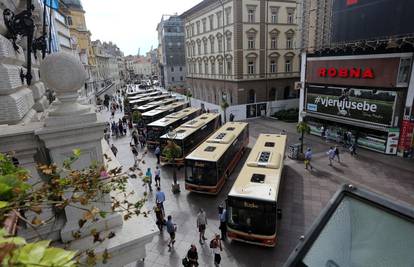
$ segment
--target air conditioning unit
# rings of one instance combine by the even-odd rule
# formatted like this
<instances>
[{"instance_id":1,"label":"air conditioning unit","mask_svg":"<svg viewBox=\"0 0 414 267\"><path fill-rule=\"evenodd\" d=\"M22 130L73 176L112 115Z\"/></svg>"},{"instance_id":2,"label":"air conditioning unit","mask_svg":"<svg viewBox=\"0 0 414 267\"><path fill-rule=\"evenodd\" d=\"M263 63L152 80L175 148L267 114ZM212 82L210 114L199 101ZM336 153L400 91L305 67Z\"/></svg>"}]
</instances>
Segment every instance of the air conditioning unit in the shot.
<instances>
[{"instance_id":1,"label":"air conditioning unit","mask_svg":"<svg viewBox=\"0 0 414 267\"><path fill-rule=\"evenodd\" d=\"M294 90L301 90L302 88L303 83L301 82L295 82L294 85Z\"/></svg>"}]
</instances>

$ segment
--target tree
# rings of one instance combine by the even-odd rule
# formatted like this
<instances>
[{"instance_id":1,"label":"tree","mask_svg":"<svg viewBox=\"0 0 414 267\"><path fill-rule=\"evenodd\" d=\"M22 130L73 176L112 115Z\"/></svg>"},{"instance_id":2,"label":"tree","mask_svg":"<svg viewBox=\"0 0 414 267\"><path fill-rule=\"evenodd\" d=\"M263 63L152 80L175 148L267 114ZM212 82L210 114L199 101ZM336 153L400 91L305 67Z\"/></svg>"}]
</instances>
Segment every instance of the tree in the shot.
<instances>
[{"instance_id":1,"label":"tree","mask_svg":"<svg viewBox=\"0 0 414 267\"><path fill-rule=\"evenodd\" d=\"M228 102L226 101L228 100L222 99L221 106L222 109L224 113L224 120L225 124L227 122L226 115L226 111L229 106Z\"/></svg>"},{"instance_id":2,"label":"tree","mask_svg":"<svg viewBox=\"0 0 414 267\"><path fill-rule=\"evenodd\" d=\"M309 134L310 132L310 128L308 124L306 122L302 121L298 123L296 127L297 128L297 132L301 134L301 139L300 137L301 144L300 149L301 153L303 153L303 149L304 137L305 134Z\"/></svg>"},{"instance_id":3,"label":"tree","mask_svg":"<svg viewBox=\"0 0 414 267\"><path fill-rule=\"evenodd\" d=\"M192 94L190 90L187 90L186 93L186 97L187 101L191 101Z\"/></svg>"},{"instance_id":4,"label":"tree","mask_svg":"<svg viewBox=\"0 0 414 267\"><path fill-rule=\"evenodd\" d=\"M132 114L132 119L133 123L139 123L141 121L142 117L142 116L141 112L137 111L134 111Z\"/></svg>"},{"instance_id":5,"label":"tree","mask_svg":"<svg viewBox=\"0 0 414 267\"><path fill-rule=\"evenodd\" d=\"M173 177L174 185L177 185L177 181L176 168L175 159L181 157L182 155L182 151L181 147L177 145L174 141L168 141L167 145L166 146L163 150L162 153L167 159L167 161L173 165Z\"/></svg>"},{"instance_id":6,"label":"tree","mask_svg":"<svg viewBox=\"0 0 414 267\"><path fill-rule=\"evenodd\" d=\"M83 212L83 216L78 222L80 229L88 222L96 222L113 213L119 213L123 215L124 221L139 215L148 216L148 211L141 211L147 198L146 193L136 201L131 202L129 196L134 193L127 191L128 175L122 171L122 166L107 171L106 166L95 163L88 167L81 170L72 169L72 164L80 158L81 150L73 150L73 155L63 162L63 168L58 168L55 164L49 165L39 165L39 170L46 178L31 186L28 182L30 176L28 170L14 165L10 155L0 154L0 227L5 228L0 230L0 266L77 266L81 260L86 258L86 262L92 265L96 264L98 255L95 254L93 246L84 251L74 252L48 246L51 242L43 239L39 236L40 241L35 243L28 243L22 238L13 236L14 232L9 229L15 229L17 220L13 220L14 227L10 227L10 218L16 217L36 232L38 227L50 224L54 224L57 218L67 206L77 208ZM117 192L119 197L111 197L110 207L106 210L101 210L97 207L102 201L102 195ZM106 234L92 230L94 243L100 243L115 236L112 231ZM44 209L51 208L56 212L49 218L40 217ZM106 250L99 257L105 262L111 257ZM81 231L73 232L73 237L78 240L81 236ZM138 176L142 179L143 173L139 170ZM109 157L105 154L105 158L110 161Z\"/></svg>"}]
</instances>

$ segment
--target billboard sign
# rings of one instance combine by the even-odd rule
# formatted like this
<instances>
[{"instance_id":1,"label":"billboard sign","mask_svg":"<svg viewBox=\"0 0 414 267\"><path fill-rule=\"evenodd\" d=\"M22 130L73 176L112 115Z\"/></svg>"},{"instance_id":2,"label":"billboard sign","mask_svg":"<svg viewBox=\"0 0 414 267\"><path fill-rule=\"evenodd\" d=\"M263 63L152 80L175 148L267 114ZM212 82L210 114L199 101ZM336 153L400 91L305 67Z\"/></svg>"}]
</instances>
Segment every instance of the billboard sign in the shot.
<instances>
[{"instance_id":1,"label":"billboard sign","mask_svg":"<svg viewBox=\"0 0 414 267\"><path fill-rule=\"evenodd\" d=\"M310 113L316 113L328 115L334 117L343 118L387 126L391 125L393 116L395 97L396 99L396 92L390 91L381 91L373 89L345 88L314 86L310 85L307 90L306 99L306 110Z\"/></svg>"},{"instance_id":2,"label":"billboard sign","mask_svg":"<svg viewBox=\"0 0 414 267\"><path fill-rule=\"evenodd\" d=\"M357 58L344 56L345 57L310 57L307 59L306 74L306 82L311 83L351 86L359 86L382 87L393 88L397 87L397 80L400 63L400 57L396 56L392 57L386 57L372 56L364 58L361 56Z\"/></svg>"},{"instance_id":3,"label":"billboard sign","mask_svg":"<svg viewBox=\"0 0 414 267\"><path fill-rule=\"evenodd\" d=\"M360 40L370 40L380 38L399 35L406 35L414 33L414 23L412 23L412 14L414 10L414 1L410 0L334 0L332 10L332 28L331 30L332 42L336 43L343 42L350 42Z\"/></svg>"}]
</instances>

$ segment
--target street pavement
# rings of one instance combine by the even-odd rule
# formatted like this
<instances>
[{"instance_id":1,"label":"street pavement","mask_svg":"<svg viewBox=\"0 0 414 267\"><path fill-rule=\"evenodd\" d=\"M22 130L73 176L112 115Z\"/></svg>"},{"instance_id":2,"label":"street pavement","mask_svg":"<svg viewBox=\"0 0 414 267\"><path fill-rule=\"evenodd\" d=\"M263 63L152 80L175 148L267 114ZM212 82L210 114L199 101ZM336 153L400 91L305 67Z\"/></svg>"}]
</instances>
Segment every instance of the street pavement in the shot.
<instances>
[{"instance_id":1,"label":"street pavement","mask_svg":"<svg viewBox=\"0 0 414 267\"><path fill-rule=\"evenodd\" d=\"M341 148L341 163L336 163L330 168L326 152L335 143L327 143L317 136L305 136L305 147L312 147L314 154L312 162L315 170L309 171L304 169L303 162L292 160L286 157L283 177L279 197L279 206L282 210L282 219L278 227L278 240L275 248L265 248L237 242L224 242L224 248L221 266L244 266L249 267L282 266L297 243L300 236L304 234L342 183L350 183L368 188L403 204L414 206L414 161L380 154L359 148L357 157L352 157L347 151ZM165 210L167 215L172 215L174 223L178 226L176 237L175 249L168 253L167 243L169 236L165 230L147 246L147 256L144 261L137 262L136 266L182 266L181 261L193 243L197 246L200 266L214 266L212 252L208 245L209 241L215 233L219 233L219 225L217 207L224 202L248 154L246 153L218 196L201 195L187 192L184 188L183 168L178 172L179 182L181 186L181 193L175 195L171 192L172 174L170 167L163 167L161 171L161 187L166 195ZM297 143L299 136L296 132L294 123L286 123L271 119L258 118L249 121L250 133L250 140L249 147L253 146L257 137L261 133L280 133L283 129L287 131L289 144ZM119 150L117 158L126 169L134 164L129 146L131 138L129 131L127 136L111 140ZM206 234L207 240L206 244L200 245L198 241L198 230L196 226L196 216L199 208L203 208L206 212L208 219ZM156 158L150 151L141 166L144 171L148 167L154 169L156 165ZM130 180L137 192L144 192L142 181L135 179ZM147 208L151 210L154 205L155 190L149 196ZM102 111L103 116L109 119L108 111ZM123 114L117 113L115 117L119 118Z\"/></svg>"}]
</instances>

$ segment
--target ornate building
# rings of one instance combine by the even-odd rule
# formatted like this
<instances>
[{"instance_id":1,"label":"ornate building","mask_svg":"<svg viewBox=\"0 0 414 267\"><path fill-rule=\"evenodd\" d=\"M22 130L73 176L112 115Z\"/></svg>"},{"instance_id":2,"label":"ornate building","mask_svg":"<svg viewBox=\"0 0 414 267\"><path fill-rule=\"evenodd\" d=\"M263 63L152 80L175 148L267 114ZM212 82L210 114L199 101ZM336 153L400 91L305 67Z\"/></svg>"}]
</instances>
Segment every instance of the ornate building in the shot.
<instances>
[{"instance_id":1,"label":"ornate building","mask_svg":"<svg viewBox=\"0 0 414 267\"><path fill-rule=\"evenodd\" d=\"M294 83L299 77L299 55L296 45L297 36L296 7L296 1L232 0L215 1L211 0L205 0L181 15L185 22L187 70L187 82L192 91L193 97L209 103L218 105L224 100L233 105L280 100L298 97L294 88Z\"/></svg>"}]
</instances>

